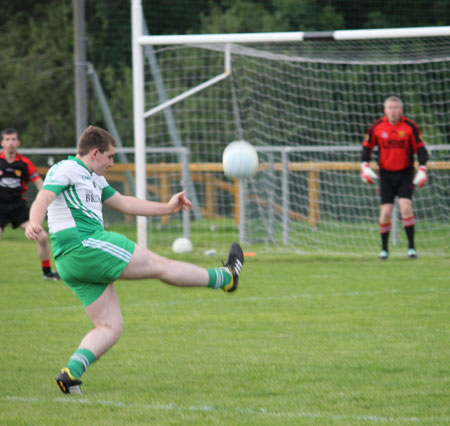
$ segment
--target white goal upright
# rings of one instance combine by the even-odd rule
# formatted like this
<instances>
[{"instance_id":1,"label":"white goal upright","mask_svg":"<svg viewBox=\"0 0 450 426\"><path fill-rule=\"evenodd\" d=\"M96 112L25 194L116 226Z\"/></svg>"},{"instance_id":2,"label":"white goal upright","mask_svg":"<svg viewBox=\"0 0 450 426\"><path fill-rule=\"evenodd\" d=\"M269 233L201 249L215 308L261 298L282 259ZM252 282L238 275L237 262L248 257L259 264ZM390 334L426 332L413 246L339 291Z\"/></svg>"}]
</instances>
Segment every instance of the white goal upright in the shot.
<instances>
[{"instance_id":1,"label":"white goal upright","mask_svg":"<svg viewBox=\"0 0 450 426\"><path fill-rule=\"evenodd\" d=\"M419 124L430 152L428 185L414 193L418 249L428 253L449 253L450 230L448 219L450 209L450 27L441 27L315 32L150 36L143 33L141 4L139 0L133 0L133 58L136 189L138 196L161 200L169 194L184 188L195 202L196 210L149 223L143 218L138 219L138 241L145 246L149 235L150 244L170 244L176 236L189 236L197 248L222 250L233 240L239 239L244 245L297 252L323 252L376 253L379 245L378 224L379 197L376 187L363 184L359 177L361 142L370 123L381 116L383 101L389 94L401 97L405 105L405 114ZM250 181L231 181L223 175L221 164L223 148L233 140L245 140L253 144L259 152L260 170ZM186 149L188 162L168 149L167 155L146 153L146 147ZM406 244L402 229L395 223L392 242L404 251Z\"/></svg>"}]
</instances>

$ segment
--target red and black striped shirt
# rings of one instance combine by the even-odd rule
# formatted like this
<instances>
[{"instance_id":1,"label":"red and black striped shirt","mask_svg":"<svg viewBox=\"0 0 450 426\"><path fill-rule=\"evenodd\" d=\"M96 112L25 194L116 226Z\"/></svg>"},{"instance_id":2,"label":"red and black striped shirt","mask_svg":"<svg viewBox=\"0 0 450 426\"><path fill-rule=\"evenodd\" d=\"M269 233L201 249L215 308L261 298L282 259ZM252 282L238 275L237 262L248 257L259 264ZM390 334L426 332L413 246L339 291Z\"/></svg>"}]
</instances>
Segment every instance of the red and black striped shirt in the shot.
<instances>
[{"instance_id":1,"label":"red and black striped shirt","mask_svg":"<svg viewBox=\"0 0 450 426\"><path fill-rule=\"evenodd\" d=\"M412 167L414 162L414 154L417 153L419 148L425 148L425 144L420 130L416 123L406 117L402 117L398 123L392 124L387 120L386 116L372 123L366 134L362 145L371 150L377 145L379 150L378 157L378 161L380 168L390 171L399 171Z\"/></svg>"},{"instance_id":2,"label":"red and black striped shirt","mask_svg":"<svg viewBox=\"0 0 450 426\"><path fill-rule=\"evenodd\" d=\"M10 163L6 160L4 150L0 154L0 202L14 201L21 197L28 189L27 182L33 182L40 178L35 166L28 158L17 153L14 161Z\"/></svg>"}]
</instances>

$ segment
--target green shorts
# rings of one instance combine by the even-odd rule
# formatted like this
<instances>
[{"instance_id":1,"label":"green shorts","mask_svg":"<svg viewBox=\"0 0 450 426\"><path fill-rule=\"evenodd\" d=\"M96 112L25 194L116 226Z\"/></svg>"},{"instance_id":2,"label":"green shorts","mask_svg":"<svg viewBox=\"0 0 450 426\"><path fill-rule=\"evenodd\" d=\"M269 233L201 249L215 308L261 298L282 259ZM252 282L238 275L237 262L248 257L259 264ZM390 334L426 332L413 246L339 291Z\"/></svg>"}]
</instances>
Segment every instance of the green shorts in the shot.
<instances>
[{"instance_id":1,"label":"green shorts","mask_svg":"<svg viewBox=\"0 0 450 426\"><path fill-rule=\"evenodd\" d=\"M82 241L80 245L67 253L58 256L55 260L57 270L62 279L75 293L81 301L84 307L95 301L101 295L108 285L119 277L128 264L132 257L135 249L135 243L124 236L117 233L102 230L94 232L89 238Z\"/></svg>"}]
</instances>

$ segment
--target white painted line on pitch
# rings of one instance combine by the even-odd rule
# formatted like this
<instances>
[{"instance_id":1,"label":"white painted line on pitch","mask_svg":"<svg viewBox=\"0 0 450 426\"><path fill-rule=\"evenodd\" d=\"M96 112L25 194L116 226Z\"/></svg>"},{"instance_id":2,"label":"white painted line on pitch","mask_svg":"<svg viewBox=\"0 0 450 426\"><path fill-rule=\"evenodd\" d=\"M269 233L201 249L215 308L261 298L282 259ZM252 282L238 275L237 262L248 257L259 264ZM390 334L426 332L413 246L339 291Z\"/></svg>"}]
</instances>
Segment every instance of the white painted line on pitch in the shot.
<instances>
[{"instance_id":1,"label":"white painted line on pitch","mask_svg":"<svg viewBox=\"0 0 450 426\"><path fill-rule=\"evenodd\" d=\"M220 298L182 299L163 301L144 301L136 303L122 304L123 307L132 307L145 305L156 306L166 306L182 304L203 304L217 302L224 303L228 302L232 303L262 301L277 301L299 299L334 298L335 297L359 297L372 296L387 295L391 294L395 295L412 294L430 294L428 293L443 294L450 293L450 288L427 288L423 289L409 289L405 290L401 289L379 290L371 291L357 291L326 293L313 293L295 294L276 296L253 296L245 297L233 296L224 298Z\"/></svg>"},{"instance_id":2,"label":"white painted line on pitch","mask_svg":"<svg viewBox=\"0 0 450 426\"><path fill-rule=\"evenodd\" d=\"M338 297L360 297L386 295L427 294L431 293L440 294L445 294L450 293L450 288L424 288L422 289L392 289L368 291L353 291L329 293L309 293L274 296L258 296L240 297L234 295L230 297L214 297L191 299L179 299L163 301L145 300L140 302L127 304L121 302L122 308L141 306L163 306L216 303L214 302L225 303L251 302L260 301L276 301L302 299L331 298ZM52 307L46 306L25 308L21 309L6 310L2 313L25 313L46 311L75 310L81 310L83 306L79 305L57 306Z\"/></svg>"},{"instance_id":3,"label":"white painted line on pitch","mask_svg":"<svg viewBox=\"0 0 450 426\"><path fill-rule=\"evenodd\" d=\"M38 312L47 311L45 312L51 311L78 310L82 309L82 306L80 301L80 304L75 305L59 306L38 306L26 308L21 308L7 311L9 310L7 310L1 312L8 313L25 313Z\"/></svg>"},{"instance_id":4,"label":"white painted line on pitch","mask_svg":"<svg viewBox=\"0 0 450 426\"><path fill-rule=\"evenodd\" d=\"M326 413L315 413L296 411L275 411L264 408L235 408L201 405L182 406L174 403L166 404L157 403L149 404L129 403L120 401L102 400L92 400L84 397L72 396L44 399L46 398L12 396L2 396L1 400L30 403L54 403L73 404L99 406L110 406L120 408L134 408L146 410L188 412L196 411L205 412L233 412L238 414L251 415L256 415L264 417L287 418L312 418L334 420L357 420L369 422L400 423L444 422L448 422L450 418L442 417L427 417L423 418L413 417L404 417L380 416L369 414L354 415Z\"/></svg>"}]
</instances>

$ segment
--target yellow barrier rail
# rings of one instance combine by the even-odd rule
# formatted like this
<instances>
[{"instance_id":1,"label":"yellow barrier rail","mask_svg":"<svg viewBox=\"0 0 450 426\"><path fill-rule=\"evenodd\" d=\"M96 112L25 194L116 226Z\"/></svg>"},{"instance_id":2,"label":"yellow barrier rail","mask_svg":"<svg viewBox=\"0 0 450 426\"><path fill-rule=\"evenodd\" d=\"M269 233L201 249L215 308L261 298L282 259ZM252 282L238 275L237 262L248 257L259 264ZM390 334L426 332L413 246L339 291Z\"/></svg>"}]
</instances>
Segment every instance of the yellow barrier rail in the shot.
<instances>
[{"instance_id":1,"label":"yellow barrier rail","mask_svg":"<svg viewBox=\"0 0 450 426\"><path fill-rule=\"evenodd\" d=\"M300 221L308 221L311 227L316 227L320 220L320 171L360 171L360 162L311 162L288 162L288 171L293 172L306 172L308 176L308 217L292 210L289 211L289 218ZM206 218L218 218L216 211L216 188L233 194L234 199L234 212L235 224L239 224L239 181L235 178L231 183L220 179L213 173L223 173L223 163L189 163L189 169L193 181L203 183L205 190L205 207L200 209ZM157 164L147 164L146 169L147 176L159 178L160 185L147 184L147 190L157 195L162 202L167 202L171 196L171 179L181 180L182 164L176 163L159 163ZM111 182L121 182L124 186L124 193L128 195L132 193L124 172L135 172L135 166L132 162L125 164L115 164L106 177ZM432 161L427 164L428 170L450 170L450 161ZM256 195L250 195L251 200L263 206L269 206L269 201ZM258 171L268 171L271 167L269 163L263 163L258 166ZM281 172L283 168L282 162L277 162L272 164L275 171ZM47 173L49 167L37 167L37 172L43 176ZM282 213L284 207L275 203L274 208L276 212ZM161 219L162 224L167 224L170 217L164 215ZM126 222L133 222L132 217L126 215ZM371 163L372 168L377 169L377 163Z\"/></svg>"}]
</instances>

